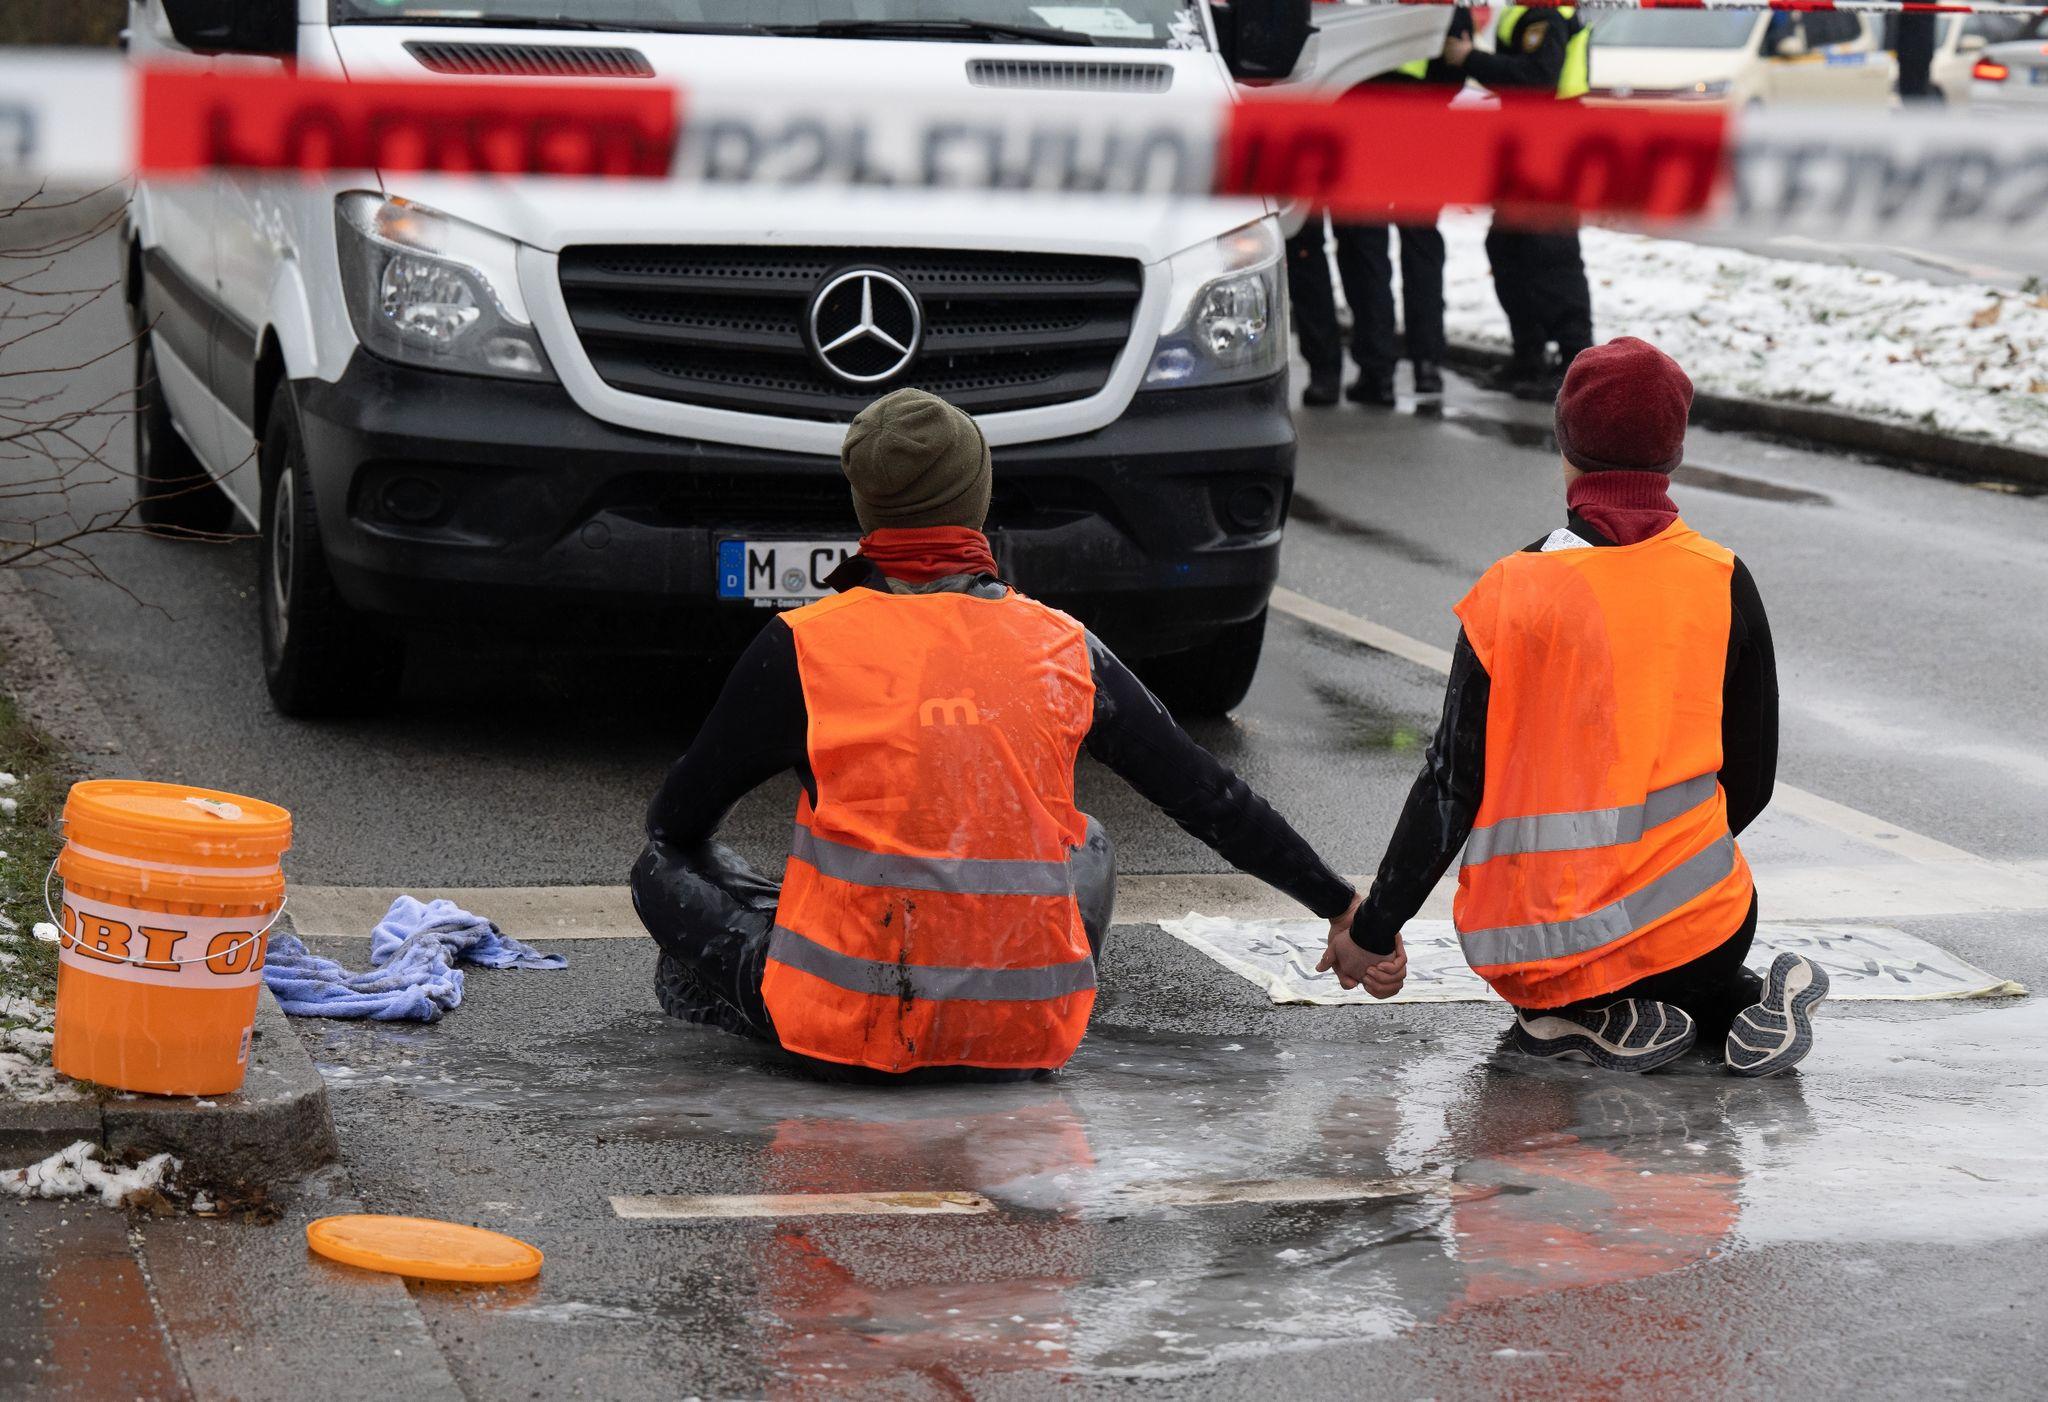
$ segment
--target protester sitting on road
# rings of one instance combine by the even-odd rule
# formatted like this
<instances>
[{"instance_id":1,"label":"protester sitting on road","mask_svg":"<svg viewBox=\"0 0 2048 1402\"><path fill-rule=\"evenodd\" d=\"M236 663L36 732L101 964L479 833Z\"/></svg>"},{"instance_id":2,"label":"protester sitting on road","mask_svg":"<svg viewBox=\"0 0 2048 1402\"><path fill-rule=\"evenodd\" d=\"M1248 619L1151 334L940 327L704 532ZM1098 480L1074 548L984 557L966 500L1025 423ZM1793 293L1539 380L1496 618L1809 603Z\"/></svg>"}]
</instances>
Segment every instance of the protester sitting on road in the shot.
<instances>
[{"instance_id":1,"label":"protester sitting on road","mask_svg":"<svg viewBox=\"0 0 2048 1402\"><path fill-rule=\"evenodd\" d=\"M1684 523L1668 495L1669 475L1680 463L1693 386L1675 361L1644 341L1623 337L1577 357L1555 406L1569 524L1490 568L1456 609L1461 621L1441 723L1363 907L1335 921L1321 966L1383 998L1399 992L1407 964L1399 933L1463 847L1455 921L1467 960L1518 1012L1510 1043L1532 1056L1588 1060L1609 1069L1645 1071L1667 1063L1702 1038L1737 1075L1766 1076L1794 1066L1811 1046L1810 1010L1827 992L1825 972L1803 957L1780 954L1764 981L1744 966L1758 919L1752 875L1734 840L1765 808L1775 783L1778 696L1770 631L1756 586L1740 560Z\"/></svg>"},{"instance_id":2,"label":"protester sitting on road","mask_svg":"<svg viewBox=\"0 0 2048 1402\"><path fill-rule=\"evenodd\" d=\"M865 539L829 581L839 594L773 619L744 653L687 753L672 768L649 810L647 846L630 877L637 912L661 948L657 992L671 1015L762 1040L854 1076L1020 1079L1062 1066L1084 1036L1115 889L1110 838L1074 805L1075 767L1082 746L1217 853L1330 919L1355 904L1355 891L1251 788L1189 738L1135 676L1076 621L1003 583L982 528L992 492L990 448L972 418L930 394L906 388L870 404L850 425L841 456ZM802 780L792 850L779 888L712 837L731 807L751 789L790 769Z\"/></svg>"}]
</instances>

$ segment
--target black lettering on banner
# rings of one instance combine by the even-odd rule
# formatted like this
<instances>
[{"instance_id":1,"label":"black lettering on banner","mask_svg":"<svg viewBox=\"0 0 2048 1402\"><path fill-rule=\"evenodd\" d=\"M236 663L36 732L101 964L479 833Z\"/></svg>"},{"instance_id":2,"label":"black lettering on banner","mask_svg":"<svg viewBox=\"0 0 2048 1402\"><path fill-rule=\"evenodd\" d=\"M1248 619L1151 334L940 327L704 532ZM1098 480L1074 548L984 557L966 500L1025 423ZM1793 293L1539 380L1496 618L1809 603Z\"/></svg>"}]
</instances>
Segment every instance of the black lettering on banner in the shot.
<instances>
[{"instance_id":1,"label":"black lettering on banner","mask_svg":"<svg viewBox=\"0 0 2048 1402\"><path fill-rule=\"evenodd\" d=\"M893 187L897 182L895 176L885 170L877 168L870 163L870 129L861 123L849 129L847 152L848 180L851 185L869 187Z\"/></svg>"},{"instance_id":2,"label":"black lettering on banner","mask_svg":"<svg viewBox=\"0 0 2048 1402\"><path fill-rule=\"evenodd\" d=\"M215 934L208 943L205 962L208 969L215 974L229 976L249 971L256 959L258 941L253 931L228 931Z\"/></svg>"},{"instance_id":3,"label":"black lettering on banner","mask_svg":"<svg viewBox=\"0 0 2048 1402\"><path fill-rule=\"evenodd\" d=\"M750 592L759 584L773 586L775 577L775 561L773 551L761 552L749 549L748 553L747 568L747 587Z\"/></svg>"},{"instance_id":4,"label":"black lettering on banner","mask_svg":"<svg viewBox=\"0 0 2048 1402\"><path fill-rule=\"evenodd\" d=\"M1234 172L1233 188L1244 191L1261 191L1323 203L1337 193L1338 180L1344 169L1346 144L1339 135L1326 129L1294 130L1277 140L1264 133L1252 133L1243 145L1239 171Z\"/></svg>"},{"instance_id":5,"label":"black lettering on banner","mask_svg":"<svg viewBox=\"0 0 2048 1402\"><path fill-rule=\"evenodd\" d=\"M1001 172L1001 133L996 129L984 126L977 127L957 122L942 122L925 131L921 164L921 184L927 188L985 188L995 184ZM956 146L968 148L964 161L956 161L946 154Z\"/></svg>"},{"instance_id":6,"label":"black lettering on banner","mask_svg":"<svg viewBox=\"0 0 2048 1402\"><path fill-rule=\"evenodd\" d=\"M751 180L760 158L761 138L751 123L722 117L704 123L700 142L702 179L710 183L743 183Z\"/></svg>"},{"instance_id":7,"label":"black lettering on banner","mask_svg":"<svg viewBox=\"0 0 2048 1402\"><path fill-rule=\"evenodd\" d=\"M1189 175L1190 151L1185 133L1170 128L1156 127L1145 134L1129 163L1129 174L1123 187L1125 192L1136 194L1170 194L1184 192Z\"/></svg>"},{"instance_id":8,"label":"black lettering on banner","mask_svg":"<svg viewBox=\"0 0 2048 1402\"><path fill-rule=\"evenodd\" d=\"M2048 217L2048 149L2036 152L2022 160L2009 175L2006 183L2008 188L2019 187L2023 192L2011 200L2004 220L2009 226L2024 227ZM2024 186L2024 177L2030 173L2033 178L2031 189Z\"/></svg>"},{"instance_id":9,"label":"black lettering on banner","mask_svg":"<svg viewBox=\"0 0 2048 1402\"><path fill-rule=\"evenodd\" d=\"M1966 222L1982 214L2000 182L2000 163L1989 153L1978 150L1952 152L1942 163L1947 177L1946 186L1936 217L1937 223Z\"/></svg>"},{"instance_id":10,"label":"black lettering on banner","mask_svg":"<svg viewBox=\"0 0 2048 1402\"><path fill-rule=\"evenodd\" d=\"M1862 162L1874 172L1873 208L1876 218L1885 223L1892 222L1919 200L1926 186L1927 166L1923 161L1910 161L1901 166L1887 151L1873 150L1860 153ZM1844 218L1852 213L1852 197L1846 192L1837 214Z\"/></svg>"},{"instance_id":11,"label":"black lettering on banner","mask_svg":"<svg viewBox=\"0 0 2048 1402\"><path fill-rule=\"evenodd\" d=\"M777 164L781 169L763 172L778 183L786 185L808 185L824 182L831 164L834 145L829 129L822 120L811 116L792 119L777 136L774 143L781 157Z\"/></svg>"},{"instance_id":12,"label":"black lettering on banner","mask_svg":"<svg viewBox=\"0 0 2048 1402\"><path fill-rule=\"evenodd\" d=\"M1776 215L1781 222L1792 223L1803 213L1813 192L1807 181L1809 166L1828 159L1829 153L1817 144L1807 143L1787 148L1781 158L1784 166L1778 198Z\"/></svg>"},{"instance_id":13,"label":"black lettering on banner","mask_svg":"<svg viewBox=\"0 0 2048 1402\"><path fill-rule=\"evenodd\" d=\"M474 143L473 135L466 143L452 127L430 132L415 115L388 106L371 109L363 123L364 164L395 169L467 171L463 147Z\"/></svg>"},{"instance_id":14,"label":"black lettering on banner","mask_svg":"<svg viewBox=\"0 0 2048 1402\"><path fill-rule=\"evenodd\" d=\"M0 167L10 164L24 166L30 163L38 148L36 112L23 103L0 102Z\"/></svg>"}]
</instances>

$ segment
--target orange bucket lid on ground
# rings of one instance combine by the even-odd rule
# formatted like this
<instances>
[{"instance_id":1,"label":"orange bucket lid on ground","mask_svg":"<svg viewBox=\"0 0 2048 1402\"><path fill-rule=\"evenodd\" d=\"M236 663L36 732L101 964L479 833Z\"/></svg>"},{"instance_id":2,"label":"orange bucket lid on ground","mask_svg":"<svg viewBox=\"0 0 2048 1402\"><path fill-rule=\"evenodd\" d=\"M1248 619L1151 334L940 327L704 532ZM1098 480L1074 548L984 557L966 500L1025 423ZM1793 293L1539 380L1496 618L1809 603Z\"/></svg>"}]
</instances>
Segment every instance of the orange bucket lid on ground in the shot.
<instances>
[{"instance_id":1,"label":"orange bucket lid on ground","mask_svg":"<svg viewBox=\"0 0 2048 1402\"><path fill-rule=\"evenodd\" d=\"M144 860L234 865L274 864L291 843L290 811L261 799L193 786L134 780L89 780L72 785L62 816L67 837L86 846L118 856Z\"/></svg>"},{"instance_id":2,"label":"orange bucket lid on ground","mask_svg":"<svg viewBox=\"0 0 2048 1402\"><path fill-rule=\"evenodd\" d=\"M540 1273L543 1253L525 1242L498 1232L435 1219L377 1214L352 1214L320 1218L306 1227L309 1246L316 1253L351 1266L420 1279L475 1283L496 1283L528 1279Z\"/></svg>"}]
</instances>

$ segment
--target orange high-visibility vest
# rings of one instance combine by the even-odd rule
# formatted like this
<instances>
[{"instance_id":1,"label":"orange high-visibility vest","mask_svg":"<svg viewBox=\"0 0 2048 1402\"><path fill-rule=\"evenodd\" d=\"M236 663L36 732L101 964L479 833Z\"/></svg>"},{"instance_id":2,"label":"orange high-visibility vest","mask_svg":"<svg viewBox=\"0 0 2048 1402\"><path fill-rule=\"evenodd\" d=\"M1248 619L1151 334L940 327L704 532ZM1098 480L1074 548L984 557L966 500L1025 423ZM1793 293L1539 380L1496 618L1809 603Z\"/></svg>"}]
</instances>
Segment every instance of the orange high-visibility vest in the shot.
<instances>
[{"instance_id":1,"label":"orange high-visibility vest","mask_svg":"<svg viewBox=\"0 0 2048 1402\"><path fill-rule=\"evenodd\" d=\"M892 1071L935 1065L1046 1069L1064 1064L1081 1041L1094 1000L1095 969L1077 903L1068 857L1086 838L1086 819L1074 805L1074 766L1092 719L1094 690L1084 631L1072 618L1014 593L993 599L958 593L895 595L860 588L787 614L809 719L808 755L818 794L801 798L762 991L782 1046L813 1058Z\"/></svg>"},{"instance_id":2,"label":"orange high-visibility vest","mask_svg":"<svg viewBox=\"0 0 2048 1402\"><path fill-rule=\"evenodd\" d=\"M1483 798L1464 854L1454 915L1467 961L1511 1004L1527 1008L1553 1007L1609 993L1702 955L1736 933L1754 895L1750 871L1730 832L1720 780L1723 683L1731 614L1732 553L1677 521L1652 538L1630 546L1554 548L1575 538L1555 533L1543 551L1512 554L1491 567L1456 609L1468 639L1490 679Z\"/></svg>"}]
</instances>

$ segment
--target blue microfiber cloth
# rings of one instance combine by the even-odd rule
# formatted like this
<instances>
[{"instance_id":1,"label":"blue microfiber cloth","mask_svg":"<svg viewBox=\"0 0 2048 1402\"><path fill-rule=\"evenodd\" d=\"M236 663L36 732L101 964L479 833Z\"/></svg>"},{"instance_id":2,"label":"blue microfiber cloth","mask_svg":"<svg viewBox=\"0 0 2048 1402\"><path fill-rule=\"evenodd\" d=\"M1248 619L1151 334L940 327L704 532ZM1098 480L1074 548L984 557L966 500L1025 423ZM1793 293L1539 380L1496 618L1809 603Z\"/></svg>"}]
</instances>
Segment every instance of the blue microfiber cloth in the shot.
<instances>
[{"instance_id":1,"label":"blue microfiber cloth","mask_svg":"<svg viewBox=\"0 0 2048 1402\"><path fill-rule=\"evenodd\" d=\"M334 961L311 954L297 937L278 933L271 938L264 971L265 982L286 1014L393 1021L434 1021L461 1002L464 976L457 963L469 963L491 968L561 969L567 966L564 956L541 953L503 934L494 924L443 899L426 903L401 894L371 933L372 969L355 974Z\"/></svg>"}]
</instances>

